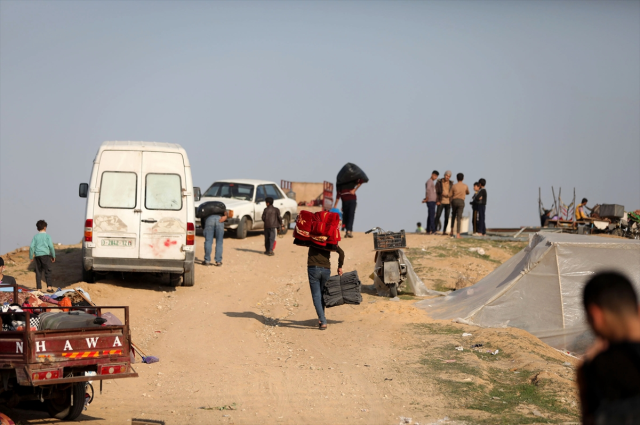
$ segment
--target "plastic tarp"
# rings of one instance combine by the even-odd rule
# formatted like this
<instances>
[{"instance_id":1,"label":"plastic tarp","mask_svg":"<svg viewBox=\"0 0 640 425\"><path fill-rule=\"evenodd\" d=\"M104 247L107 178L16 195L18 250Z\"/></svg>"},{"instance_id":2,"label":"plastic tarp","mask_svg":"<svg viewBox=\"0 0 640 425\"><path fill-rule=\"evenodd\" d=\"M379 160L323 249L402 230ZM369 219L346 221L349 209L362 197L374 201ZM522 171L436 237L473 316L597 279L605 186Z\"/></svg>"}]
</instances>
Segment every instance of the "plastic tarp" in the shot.
<instances>
[{"instance_id":1,"label":"plastic tarp","mask_svg":"<svg viewBox=\"0 0 640 425\"><path fill-rule=\"evenodd\" d=\"M409 260L406 256L403 250L400 249L400 259L401 263L405 264L407 268L407 278L400 286L398 290L412 292L415 296L446 295L447 293L437 291L428 289L417 275L414 270ZM373 275L374 286L378 295L388 297L390 294L389 286L388 288L379 277L378 272L382 267L382 256L378 255Z\"/></svg>"},{"instance_id":2,"label":"plastic tarp","mask_svg":"<svg viewBox=\"0 0 640 425\"><path fill-rule=\"evenodd\" d=\"M592 236L560 234L538 234L530 236L529 245L473 286L451 293L443 298L421 301L416 304L430 313L434 319L455 319L461 322L487 327L517 327L528 331L553 347L579 353L583 353L593 339L588 327L582 305L582 295L583 287L591 276L599 271L614 270L628 275L640 295L640 241Z\"/></svg>"}]
</instances>

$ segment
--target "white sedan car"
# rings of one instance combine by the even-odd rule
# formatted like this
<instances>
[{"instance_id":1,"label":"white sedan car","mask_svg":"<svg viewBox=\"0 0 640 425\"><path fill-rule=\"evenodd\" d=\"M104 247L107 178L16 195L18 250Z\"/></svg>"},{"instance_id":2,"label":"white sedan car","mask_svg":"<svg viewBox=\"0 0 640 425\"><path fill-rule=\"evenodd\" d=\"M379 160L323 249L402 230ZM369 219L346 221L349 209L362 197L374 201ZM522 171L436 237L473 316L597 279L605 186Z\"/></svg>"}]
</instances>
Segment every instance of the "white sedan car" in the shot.
<instances>
[{"instance_id":1,"label":"white sedan car","mask_svg":"<svg viewBox=\"0 0 640 425\"><path fill-rule=\"evenodd\" d=\"M265 198L270 197L274 198L274 206L280 210L285 228L284 233L288 230L289 224L297 218L297 205L296 201L287 197L280 187L273 182L259 180L238 179L234 180L219 180L212 184L202 195L200 201L195 203L196 210L201 203L212 201L219 201L224 203L231 216L225 223L225 228L234 232L237 238L242 239L246 237L248 231L263 230L264 226L262 219L262 214L266 206Z\"/></svg>"}]
</instances>

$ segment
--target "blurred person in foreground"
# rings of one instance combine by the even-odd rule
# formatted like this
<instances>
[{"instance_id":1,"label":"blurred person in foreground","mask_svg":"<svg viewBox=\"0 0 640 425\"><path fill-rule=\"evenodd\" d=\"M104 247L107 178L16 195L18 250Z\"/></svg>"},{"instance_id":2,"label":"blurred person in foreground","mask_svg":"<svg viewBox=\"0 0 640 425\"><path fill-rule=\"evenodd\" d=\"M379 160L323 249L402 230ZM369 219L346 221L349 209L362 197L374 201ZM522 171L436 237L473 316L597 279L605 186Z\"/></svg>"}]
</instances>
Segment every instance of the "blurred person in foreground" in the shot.
<instances>
[{"instance_id":1,"label":"blurred person in foreground","mask_svg":"<svg viewBox=\"0 0 640 425\"><path fill-rule=\"evenodd\" d=\"M597 338L593 345L584 356L584 361L576 373L581 402L582 418L584 425L625 424L640 424L640 318L637 295L629 279L616 272L598 273L587 282L583 294L583 301L589 324Z\"/></svg>"}]
</instances>

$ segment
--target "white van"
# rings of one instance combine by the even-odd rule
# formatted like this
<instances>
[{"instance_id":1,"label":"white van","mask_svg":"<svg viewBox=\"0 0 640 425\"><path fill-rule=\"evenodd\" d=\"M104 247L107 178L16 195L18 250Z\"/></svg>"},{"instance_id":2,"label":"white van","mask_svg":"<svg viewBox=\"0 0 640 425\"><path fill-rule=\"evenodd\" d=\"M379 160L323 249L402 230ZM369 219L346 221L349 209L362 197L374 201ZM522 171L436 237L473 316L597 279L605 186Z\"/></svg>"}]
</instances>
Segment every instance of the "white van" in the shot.
<instances>
[{"instance_id":1,"label":"white van","mask_svg":"<svg viewBox=\"0 0 640 425\"><path fill-rule=\"evenodd\" d=\"M191 170L186 152L179 144L148 142L103 142L95 157L90 183L80 183L79 196L87 198L83 247L83 279L92 284L95 280L95 272L108 271L171 273L172 283L179 284L182 275L182 286L194 286L195 230L195 213L194 200L199 200L201 190L192 186Z\"/></svg>"}]
</instances>

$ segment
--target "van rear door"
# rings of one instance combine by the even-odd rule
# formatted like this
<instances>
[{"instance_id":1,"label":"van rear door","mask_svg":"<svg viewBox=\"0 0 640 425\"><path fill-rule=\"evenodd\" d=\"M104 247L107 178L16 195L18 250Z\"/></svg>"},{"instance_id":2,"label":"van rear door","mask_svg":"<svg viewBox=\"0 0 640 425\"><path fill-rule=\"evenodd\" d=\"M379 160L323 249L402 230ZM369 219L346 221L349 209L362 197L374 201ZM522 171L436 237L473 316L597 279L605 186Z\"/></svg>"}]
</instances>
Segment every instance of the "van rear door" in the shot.
<instances>
[{"instance_id":1,"label":"van rear door","mask_svg":"<svg viewBox=\"0 0 640 425\"><path fill-rule=\"evenodd\" d=\"M100 156L96 195L94 199L93 232L93 238L95 245L93 252L94 257L113 258L138 258L139 244L139 219L140 197L138 189L141 183L141 151L124 151L104 150Z\"/></svg>"},{"instance_id":2,"label":"van rear door","mask_svg":"<svg viewBox=\"0 0 640 425\"><path fill-rule=\"evenodd\" d=\"M182 248L186 243L187 221L187 209L184 159L180 153L158 152L142 152L141 195L140 246L139 254L141 259L168 259L185 260L185 253Z\"/></svg>"}]
</instances>

